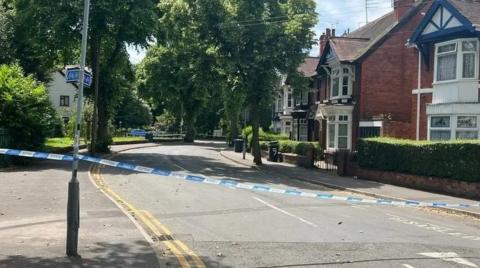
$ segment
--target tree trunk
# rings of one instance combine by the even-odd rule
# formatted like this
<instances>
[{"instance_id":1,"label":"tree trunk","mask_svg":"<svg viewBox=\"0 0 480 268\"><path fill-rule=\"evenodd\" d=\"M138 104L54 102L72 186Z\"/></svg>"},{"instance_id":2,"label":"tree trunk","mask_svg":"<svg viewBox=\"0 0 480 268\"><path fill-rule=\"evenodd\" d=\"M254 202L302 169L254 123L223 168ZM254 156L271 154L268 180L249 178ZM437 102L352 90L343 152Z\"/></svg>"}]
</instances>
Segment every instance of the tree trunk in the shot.
<instances>
[{"instance_id":1,"label":"tree trunk","mask_svg":"<svg viewBox=\"0 0 480 268\"><path fill-rule=\"evenodd\" d=\"M188 142L190 143L194 142L196 134L195 123L195 116L190 114L186 114L185 117L185 123L184 121L185 127L185 133L184 142Z\"/></svg>"},{"instance_id":2,"label":"tree trunk","mask_svg":"<svg viewBox=\"0 0 480 268\"><path fill-rule=\"evenodd\" d=\"M90 145L89 150L92 155L96 155L97 141L98 134L97 136L98 126L98 99L99 91L100 69L100 59L101 39L95 34L93 34L92 47L92 62L93 66L92 67L94 83L94 103L92 119L91 134L91 141Z\"/></svg>"},{"instance_id":3,"label":"tree trunk","mask_svg":"<svg viewBox=\"0 0 480 268\"><path fill-rule=\"evenodd\" d=\"M106 101L103 96L99 98L98 113L98 123L97 136L97 140L95 148L97 152L109 152L109 145L111 144L112 140L109 129L109 125L108 118L109 120L108 108L108 104L104 103Z\"/></svg>"},{"instance_id":4,"label":"tree trunk","mask_svg":"<svg viewBox=\"0 0 480 268\"><path fill-rule=\"evenodd\" d=\"M259 141L259 117L258 108L259 104L257 99L252 103L251 108L251 117L253 133L252 134L252 142L251 144L252 154L254 158L254 163L257 165L262 165L262 161L261 156Z\"/></svg>"}]
</instances>

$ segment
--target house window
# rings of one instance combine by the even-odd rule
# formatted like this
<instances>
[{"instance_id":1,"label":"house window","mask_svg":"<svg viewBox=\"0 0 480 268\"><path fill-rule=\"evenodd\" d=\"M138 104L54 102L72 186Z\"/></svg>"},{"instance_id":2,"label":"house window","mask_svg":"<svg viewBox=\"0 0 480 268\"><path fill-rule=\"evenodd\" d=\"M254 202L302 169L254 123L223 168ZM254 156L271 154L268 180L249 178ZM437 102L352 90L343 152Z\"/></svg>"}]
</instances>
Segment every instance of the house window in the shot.
<instances>
[{"instance_id":1,"label":"house window","mask_svg":"<svg viewBox=\"0 0 480 268\"><path fill-rule=\"evenodd\" d=\"M451 140L450 116L432 116L430 122L430 140Z\"/></svg>"},{"instance_id":2,"label":"house window","mask_svg":"<svg viewBox=\"0 0 480 268\"><path fill-rule=\"evenodd\" d=\"M436 44L436 82L448 81L460 79L474 79L477 77L478 53L478 40L459 39L461 40L450 41L446 43Z\"/></svg>"},{"instance_id":3,"label":"house window","mask_svg":"<svg viewBox=\"0 0 480 268\"><path fill-rule=\"evenodd\" d=\"M364 138L379 137L381 133L381 128L379 127L360 127L359 130L359 136L360 138Z\"/></svg>"},{"instance_id":4,"label":"house window","mask_svg":"<svg viewBox=\"0 0 480 268\"><path fill-rule=\"evenodd\" d=\"M291 92L288 92L287 95L287 108L292 108L293 104L293 97Z\"/></svg>"},{"instance_id":5,"label":"house window","mask_svg":"<svg viewBox=\"0 0 480 268\"><path fill-rule=\"evenodd\" d=\"M61 97L60 95L60 106L63 107L68 107L70 106L69 101L69 96L62 95Z\"/></svg>"},{"instance_id":6,"label":"house window","mask_svg":"<svg viewBox=\"0 0 480 268\"><path fill-rule=\"evenodd\" d=\"M462 44L463 69L463 71L462 78L474 78L476 77L475 72L476 67L477 51L477 41L463 41Z\"/></svg>"},{"instance_id":7,"label":"house window","mask_svg":"<svg viewBox=\"0 0 480 268\"><path fill-rule=\"evenodd\" d=\"M67 125L68 124L70 119L68 118L70 117L62 117L64 125Z\"/></svg>"},{"instance_id":8,"label":"house window","mask_svg":"<svg viewBox=\"0 0 480 268\"><path fill-rule=\"evenodd\" d=\"M302 105L307 105L308 103L309 97L309 93L307 92L302 92Z\"/></svg>"},{"instance_id":9,"label":"house window","mask_svg":"<svg viewBox=\"0 0 480 268\"><path fill-rule=\"evenodd\" d=\"M332 116L328 117L328 123L327 125L328 129L327 134L328 132L328 149L350 149L349 142L350 138L349 129L350 124L348 115L339 115L337 116ZM335 119L339 119L336 122Z\"/></svg>"},{"instance_id":10,"label":"house window","mask_svg":"<svg viewBox=\"0 0 480 268\"><path fill-rule=\"evenodd\" d=\"M348 97L351 93L351 83L352 79L351 78L351 72L350 68L344 67L341 67L333 69L331 79L332 79L331 86L331 98L346 97Z\"/></svg>"},{"instance_id":11,"label":"house window","mask_svg":"<svg viewBox=\"0 0 480 268\"><path fill-rule=\"evenodd\" d=\"M458 116L457 118L456 139L478 139L477 117L475 116Z\"/></svg>"}]
</instances>

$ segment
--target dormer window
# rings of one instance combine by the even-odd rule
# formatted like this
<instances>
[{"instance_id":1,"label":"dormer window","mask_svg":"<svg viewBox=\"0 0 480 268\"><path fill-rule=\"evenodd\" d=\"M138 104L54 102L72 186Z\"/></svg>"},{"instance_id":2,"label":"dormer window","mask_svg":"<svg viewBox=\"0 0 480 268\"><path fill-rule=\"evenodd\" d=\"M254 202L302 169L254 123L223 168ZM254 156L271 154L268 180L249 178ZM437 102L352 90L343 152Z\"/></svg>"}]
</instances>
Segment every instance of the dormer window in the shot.
<instances>
[{"instance_id":1,"label":"dormer window","mask_svg":"<svg viewBox=\"0 0 480 268\"><path fill-rule=\"evenodd\" d=\"M332 69L331 76L331 99L340 98L345 98L350 97L352 89L352 82L351 75L352 77L352 72L350 67L340 66Z\"/></svg>"},{"instance_id":2,"label":"dormer window","mask_svg":"<svg viewBox=\"0 0 480 268\"><path fill-rule=\"evenodd\" d=\"M435 78L436 82L451 81L465 79L476 79L478 71L478 40L474 39L461 39L442 43L436 45L436 59Z\"/></svg>"}]
</instances>

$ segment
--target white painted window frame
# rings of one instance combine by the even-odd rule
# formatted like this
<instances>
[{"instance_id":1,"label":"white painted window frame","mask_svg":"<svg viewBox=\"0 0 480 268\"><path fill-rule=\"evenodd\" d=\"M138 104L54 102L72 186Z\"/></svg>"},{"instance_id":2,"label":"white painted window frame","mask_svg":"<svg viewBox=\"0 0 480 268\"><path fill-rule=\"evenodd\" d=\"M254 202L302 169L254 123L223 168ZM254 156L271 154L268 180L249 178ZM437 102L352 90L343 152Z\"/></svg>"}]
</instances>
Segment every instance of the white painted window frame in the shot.
<instances>
[{"instance_id":1,"label":"white painted window frame","mask_svg":"<svg viewBox=\"0 0 480 268\"><path fill-rule=\"evenodd\" d=\"M327 117L327 126L326 135L327 141L326 143L327 151L346 150L351 150L352 138L352 115L348 114L338 113L340 114L332 115ZM339 125L341 125L342 124L347 124L347 148L339 148ZM334 148L330 146L330 128L332 124L335 128ZM340 121L340 116L347 116L348 120L344 121ZM330 117L332 117L335 116L335 120L333 122Z\"/></svg>"},{"instance_id":2,"label":"white painted window frame","mask_svg":"<svg viewBox=\"0 0 480 268\"><path fill-rule=\"evenodd\" d=\"M479 64L480 44L478 38L462 38L460 39L450 40L445 42L437 43L435 45L434 70L434 80L433 84L442 84L463 81L479 81ZM450 44L456 44L457 67L456 74L456 79L439 81L437 80L438 62L438 57L449 53L438 54L438 48L442 46L448 45ZM475 78L463 78L463 54L468 53L472 53L471 51L465 52L462 51L463 47L462 44L466 41L476 41L477 45L477 50L478 51L474 52L476 57L475 64Z\"/></svg>"},{"instance_id":3,"label":"white painted window frame","mask_svg":"<svg viewBox=\"0 0 480 268\"><path fill-rule=\"evenodd\" d=\"M331 70L330 81L330 99L333 100L337 99L350 98L352 94L353 83L354 79L354 71L352 66L339 64L341 65L339 65L333 66ZM333 95L333 87L334 83L333 82L335 78L339 78L339 86L338 93L340 93L336 96ZM343 95L343 79L348 76L348 91L347 95ZM349 70L349 71L348 75L344 75L343 70L344 68ZM338 69L339 71L338 75L333 75L335 71L337 71Z\"/></svg>"},{"instance_id":4,"label":"white painted window frame","mask_svg":"<svg viewBox=\"0 0 480 268\"><path fill-rule=\"evenodd\" d=\"M431 131L440 130L449 130L450 132L450 140L456 140L457 138L457 131L476 131L477 133L477 137L479 137L480 139L480 115L470 114L437 114L433 115L429 115L428 118L428 140L431 140ZM476 117L476 128L459 128L458 125L458 117L462 117L460 116L467 116ZM433 117L450 117L450 127L447 128L431 127L431 118Z\"/></svg>"},{"instance_id":5,"label":"white painted window frame","mask_svg":"<svg viewBox=\"0 0 480 268\"><path fill-rule=\"evenodd\" d=\"M285 91L285 102L284 107L287 108L293 108L295 101L294 103L293 93L291 88L287 88ZM290 101L290 106L289 104Z\"/></svg>"}]
</instances>

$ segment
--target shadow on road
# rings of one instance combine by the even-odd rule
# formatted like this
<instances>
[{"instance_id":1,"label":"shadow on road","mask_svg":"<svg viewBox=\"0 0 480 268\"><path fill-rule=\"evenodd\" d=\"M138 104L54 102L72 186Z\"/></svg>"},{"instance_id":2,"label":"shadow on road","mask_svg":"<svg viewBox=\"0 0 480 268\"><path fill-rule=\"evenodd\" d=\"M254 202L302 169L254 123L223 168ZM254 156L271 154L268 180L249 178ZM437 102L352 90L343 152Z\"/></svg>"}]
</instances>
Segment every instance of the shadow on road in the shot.
<instances>
[{"instance_id":1,"label":"shadow on road","mask_svg":"<svg viewBox=\"0 0 480 268\"><path fill-rule=\"evenodd\" d=\"M179 153L175 154L164 149L147 153L132 151L125 151L115 157L115 160L169 171L182 171L186 170L190 173L199 174L216 178L224 178L240 182L245 182L259 184L280 184L287 188L298 188L316 191L331 191L332 189L305 182L297 179L305 179L314 180L320 176L327 176L330 174L325 174L315 169L307 169L296 167L277 165L265 165L258 169L256 169L236 164L220 156L219 152L224 149L225 145L212 143L200 143L198 144L182 144L188 147L187 151L191 150L192 154ZM139 174L128 171L107 167L102 170L103 174L128 176L130 174ZM169 146L174 150L176 146Z\"/></svg>"},{"instance_id":2,"label":"shadow on road","mask_svg":"<svg viewBox=\"0 0 480 268\"><path fill-rule=\"evenodd\" d=\"M176 257L172 256L163 256L159 259L154 255L151 247L147 242L141 241L137 241L131 244L117 243L96 243L83 254L88 257L70 258L65 256L51 257L33 257L20 255L8 256L0 256L0 268L14 267L31 268L70 267L146 267L150 268L155 267L179 267ZM201 256L207 267L229 267L207 257Z\"/></svg>"}]
</instances>

